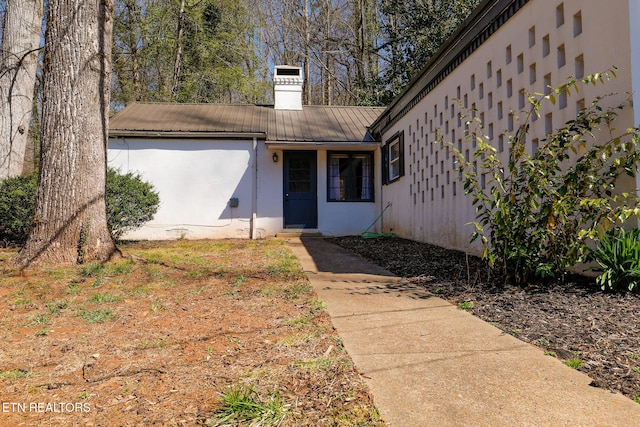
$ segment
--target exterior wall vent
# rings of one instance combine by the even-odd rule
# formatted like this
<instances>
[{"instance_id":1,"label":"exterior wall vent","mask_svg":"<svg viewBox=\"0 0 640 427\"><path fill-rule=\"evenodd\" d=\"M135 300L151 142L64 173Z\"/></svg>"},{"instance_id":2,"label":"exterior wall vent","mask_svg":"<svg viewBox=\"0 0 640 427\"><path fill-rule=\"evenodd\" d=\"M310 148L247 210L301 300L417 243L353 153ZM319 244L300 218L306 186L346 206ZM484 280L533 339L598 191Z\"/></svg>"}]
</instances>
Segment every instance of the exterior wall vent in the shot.
<instances>
[{"instance_id":1,"label":"exterior wall vent","mask_svg":"<svg viewBox=\"0 0 640 427\"><path fill-rule=\"evenodd\" d=\"M274 72L274 109L279 110L302 110L302 89L303 85L302 68L300 67L280 65L275 67Z\"/></svg>"}]
</instances>

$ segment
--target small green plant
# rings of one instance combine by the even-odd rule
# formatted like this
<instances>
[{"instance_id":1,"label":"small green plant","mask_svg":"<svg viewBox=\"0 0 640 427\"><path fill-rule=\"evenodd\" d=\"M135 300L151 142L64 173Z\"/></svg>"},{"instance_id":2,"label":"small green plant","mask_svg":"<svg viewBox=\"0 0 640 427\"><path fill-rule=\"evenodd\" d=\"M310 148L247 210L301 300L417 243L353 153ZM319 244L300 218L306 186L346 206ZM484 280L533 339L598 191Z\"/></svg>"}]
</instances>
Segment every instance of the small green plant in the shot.
<instances>
[{"instance_id":1,"label":"small green plant","mask_svg":"<svg viewBox=\"0 0 640 427\"><path fill-rule=\"evenodd\" d=\"M110 303L122 301L123 298L120 296L103 293L94 293L91 297L91 301L97 304L104 303Z\"/></svg>"},{"instance_id":2,"label":"small green plant","mask_svg":"<svg viewBox=\"0 0 640 427\"><path fill-rule=\"evenodd\" d=\"M600 266L591 268L602 273L595 279L602 290L622 290L636 292L640 292L640 229L626 231L620 227L611 230L596 239L596 247L589 252L588 259L597 262Z\"/></svg>"},{"instance_id":3,"label":"small green plant","mask_svg":"<svg viewBox=\"0 0 640 427\"><path fill-rule=\"evenodd\" d=\"M94 310L86 310L81 313L81 317L89 323L100 323L112 320L116 318L111 309L96 309Z\"/></svg>"},{"instance_id":4,"label":"small green plant","mask_svg":"<svg viewBox=\"0 0 640 427\"><path fill-rule=\"evenodd\" d=\"M327 307L323 300L316 299L312 299L310 302L310 308L315 311L326 310Z\"/></svg>"},{"instance_id":5,"label":"small green plant","mask_svg":"<svg viewBox=\"0 0 640 427\"><path fill-rule=\"evenodd\" d=\"M152 312L156 312L165 310L166 308L162 301L158 300L159 301L155 301L150 305L150 309Z\"/></svg>"},{"instance_id":6,"label":"small green plant","mask_svg":"<svg viewBox=\"0 0 640 427\"><path fill-rule=\"evenodd\" d=\"M245 275L243 274L240 275L240 276L236 278L233 284L233 286L238 287L242 285L246 282L247 279Z\"/></svg>"},{"instance_id":7,"label":"small green plant","mask_svg":"<svg viewBox=\"0 0 640 427\"><path fill-rule=\"evenodd\" d=\"M292 283L287 285L281 292L284 297L288 299L295 300L300 298L311 293L313 288L307 281L303 280L297 280Z\"/></svg>"},{"instance_id":8,"label":"small green plant","mask_svg":"<svg viewBox=\"0 0 640 427\"><path fill-rule=\"evenodd\" d=\"M632 369L634 372L639 373L640 373L640 367L636 366L635 365Z\"/></svg>"},{"instance_id":9,"label":"small green plant","mask_svg":"<svg viewBox=\"0 0 640 427\"><path fill-rule=\"evenodd\" d=\"M634 400L635 402L640 404L640 395L636 396Z\"/></svg>"},{"instance_id":10,"label":"small green plant","mask_svg":"<svg viewBox=\"0 0 640 427\"><path fill-rule=\"evenodd\" d=\"M52 331L47 329L43 329L43 330L38 331L34 334L39 337L45 336L48 336Z\"/></svg>"},{"instance_id":11,"label":"small green plant","mask_svg":"<svg viewBox=\"0 0 640 427\"><path fill-rule=\"evenodd\" d=\"M540 347L546 347L550 345L550 341L545 338L540 338L538 339L533 341L533 344Z\"/></svg>"},{"instance_id":12,"label":"small green plant","mask_svg":"<svg viewBox=\"0 0 640 427\"><path fill-rule=\"evenodd\" d=\"M564 364L574 369L579 369L583 366L583 362L579 357L575 357L571 359L563 360Z\"/></svg>"},{"instance_id":13,"label":"small green plant","mask_svg":"<svg viewBox=\"0 0 640 427\"><path fill-rule=\"evenodd\" d=\"M544 355L555 357L557 356L557 352L548 350L544 352Z\"/></svg>"},{"instance_id":14,"label":"small green plant","mask_svg":"<svg viewBox=\"0 0 640 427\"><path fill-rule=\"evenodd\" d=\"M29 324L31 325L35 325L44 326L49 324L49 320L47 316L45 315L36 315L32 317L31 316Z\"/></svg>"},{"instance_id":15,"label":"small green plant","mask_svg":"<svg viewBox=\"0 0 640 427\"><path fill-rule=\"evenodd\" d=\"M164 349L168 347L170 343L168 339L158 339L158 340L146 342L142 343L141 346L142 349Z\"/></svg>"},{"instance_id":16,"label":"small green plant","mask_svg":"<svg viewBox=\"0 0 640 427\"><path fill-rule=\"evenodd\" d=\"M79 398L82 399L87 399L89 397L89 393L85 391L85 392L80 393Z\"/></svg>"},{"instance_id":17,"label":"small green plant","mask_svg":"<svg viewBox=\"0 0 640 427\"><path fill-rule=\"evenodd\" d=\"M277 276L283 278L293 278L301 276L301 267L299 262L295 256L287 251L283 250L279 251L273 251L270 255L276 259L267 266L268 273L273 276Z\"/></svg>"},{"instance_id":18,"label":"small green plant","mask_svg":"<svg viewBox=\"0 0 640 427\"><path fill-rule=\"evenodd\" d=\"M274 426L281 422L285 417L286 413L286 407L283 399L279 393L269 392L265 400L250 386L240 384L220 394L222 403L221 407L216 413L213 418L207 421L207 425L242 425L265 426Z\"/></svg>"},{"instance_id":19,"label":"small green plant","mask_svg":"<svg viewBox=\"0 0 640 427\"><path fill-rule=\"evenodd\" d=\"M465 311L469 311L473 309L474 307L474 302L472 301L465 301L458 304L458 308Z\"/></svg>"},{"instance_id":20,"label":"small green plant","mask_svg":"<svg viewBox=\"0 0 640 427\"><path fill-rule=\"evenodd\" d=\"M11 380L21 379L25 378L29 376L29 371L25 369L13 369L15 370L0 371L0 378L7 379L13 379Z\"/></svg>"},{"instance_id":21,"label":"small green plant","mask_svg":"<svg viewBox=\"0 0 640 427\"><path fill-rule=\"evenodd\" d=\"M639 357L638 354L634 353L629 353L628 356L629 359L634 360L638 360Z\"/></svg>"},{"instance_id":22,"label":"small green plant","mask_svg":"<svg viewBox=\"0 0 640 427\"><path fill-rule=\"evenodd\" d=\"M93 278L102 276L104 269L104 262L91 262L85 264L81 266L78 272L79 275L84 278L95 277Z\"/></svg>"},{"instance_id":23,"label":"small green plant","mask_svg":"<svg viewBox=\"0 0 640 427\"><path fill-rule=\"evenodd\" d=\"M59 301L54 301L49 303L46 305L48 310L51 315L59 315L61 311L61 310L66 309L69 305L67 301L63 300L57 300Z\"/></svg>"},{"instance_id":24,"label":"small green plant","mask_svg":"<svg viewBox=\"0 0 640 427\"><path fill-rule=\"evenodd\" d=\"M75 295L80 293L81 292L80 283L76 282L72 282L67 285L66 293L71 295Z\"/></svg>"}]
</instances>

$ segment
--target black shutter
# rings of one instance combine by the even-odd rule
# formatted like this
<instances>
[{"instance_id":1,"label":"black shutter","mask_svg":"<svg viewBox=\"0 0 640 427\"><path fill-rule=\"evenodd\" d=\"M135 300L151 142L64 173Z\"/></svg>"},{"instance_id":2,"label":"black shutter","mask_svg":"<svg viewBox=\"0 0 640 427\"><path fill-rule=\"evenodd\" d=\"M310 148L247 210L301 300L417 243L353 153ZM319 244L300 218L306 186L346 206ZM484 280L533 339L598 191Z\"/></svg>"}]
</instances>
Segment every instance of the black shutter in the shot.
<instances>
[{"instance_id":1,"label":"black shutter","mask_svg":"<svg viewBox=\"0 0 640 427\"><path fill-rule=\"evenodd\" d=\"M382 155L382 160L381 164L382 168L382 183L386 185L389 181L388 158L389 160L389 145L388 143L381 147Z\"/></svg>"},{"instance_id":2,"label":"black shutter","mask_svg":"<svg viewBox=\"0 0 640 427\"><path fill-rule=\"evenodd\" d=\"M399 177L400 177L404 176L405 172L405 167L404 146L404 132L400 132L398 136L399 140Z\"/></svg>"}]
</instances>

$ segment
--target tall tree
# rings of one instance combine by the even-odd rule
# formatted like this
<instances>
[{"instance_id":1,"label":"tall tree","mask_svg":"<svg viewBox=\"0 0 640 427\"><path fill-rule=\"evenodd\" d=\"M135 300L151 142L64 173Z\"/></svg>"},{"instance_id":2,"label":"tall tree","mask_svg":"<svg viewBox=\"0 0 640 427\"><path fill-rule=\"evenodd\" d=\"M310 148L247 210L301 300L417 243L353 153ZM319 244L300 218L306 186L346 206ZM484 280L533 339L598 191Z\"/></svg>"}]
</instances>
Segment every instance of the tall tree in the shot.
<instances>
[{"instance_id":1,"label":"tall tree","mask_svg":"<svg viewBox=\"0 0 640 427\"><path fill-rule=\"evenodd\" d=\"M386 66L383 75L382 83L386 92L384 103L389 102L404 86L428 61L453 32L476 7L480 0L417 0L410 2L405 2L401 0L381 0L382 24L385 39L382 45L382 52L385 57Z\"/></svg>"},{"instance_id":2,"label":"tall tree","mask_svg":"<svg viewBox=\"0 0 640 427\"><path fill-rule=\"evenodd\" d=\"M352 0L351 8L352 12L351 26L353 43L351 47L355 70L354 80L353 84L357 99L357 103L361 105L378 105L380 62L378 53L380 33L379 11L375 0Z\"/></svg>"},{"instance_id":3,"label":"tall tree","mask_svg":"<svg viewBox=\"0 0 640 427\"><path fill-rule=\"evenodd\" d=\"M267 89L265 82L258 80L260 63L256 55L253 33L253 23L245 1L229 0L117 0L115 12L113 55L114 59L114 82L113 105L117 108L131 101L209 102L264 102Z\"/></svg>"},{"instance_id":4,"label":"tall tree","mask_svg":"<svg viewBox=\"0 0 640 427\"><path fill-rule=\"evenodd\" d=\"M41 156L33 226L26 243L18 256L17 262L20 266L71 264L107 259L117 251L107 226L105 201L106 177L106 155L111 67L111 43L113 16L113 0L48 0L45 41Z\"/></svg>"},{"instance_id":5,"label":"tall tree","mask_svg":"<svg viewBox=\"0 0 640 427\"><path fill-rule=\"evenodd\" d=\"M32 113L32 108L42 22L43 4L42 0L8 0L5 10L2 35L2 44L0 52L0 180L9 177L20 175L22 171Z\"/></svg>"}]
</instances>

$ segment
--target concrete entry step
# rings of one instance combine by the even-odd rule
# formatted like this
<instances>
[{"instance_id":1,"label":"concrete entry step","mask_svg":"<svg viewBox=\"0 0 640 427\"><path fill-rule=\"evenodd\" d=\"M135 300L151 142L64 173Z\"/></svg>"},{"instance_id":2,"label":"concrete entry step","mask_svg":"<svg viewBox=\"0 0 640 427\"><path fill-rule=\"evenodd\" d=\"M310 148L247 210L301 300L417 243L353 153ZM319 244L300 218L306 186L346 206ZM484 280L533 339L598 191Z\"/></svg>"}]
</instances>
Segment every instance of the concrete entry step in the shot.
<instances>
[{"instance_id":1,"label":"concrete entry step","mask_svg":"<svg viewBox=\"0 0 640 427\"><path fill-rule=\"evenodd\" d=\"M295 230L297 231L290 231L280 232L276 234L276 237L283 238L307 237L322 237L322 233L318 231L301 231Z\"/></svg>"}]
</instances>

